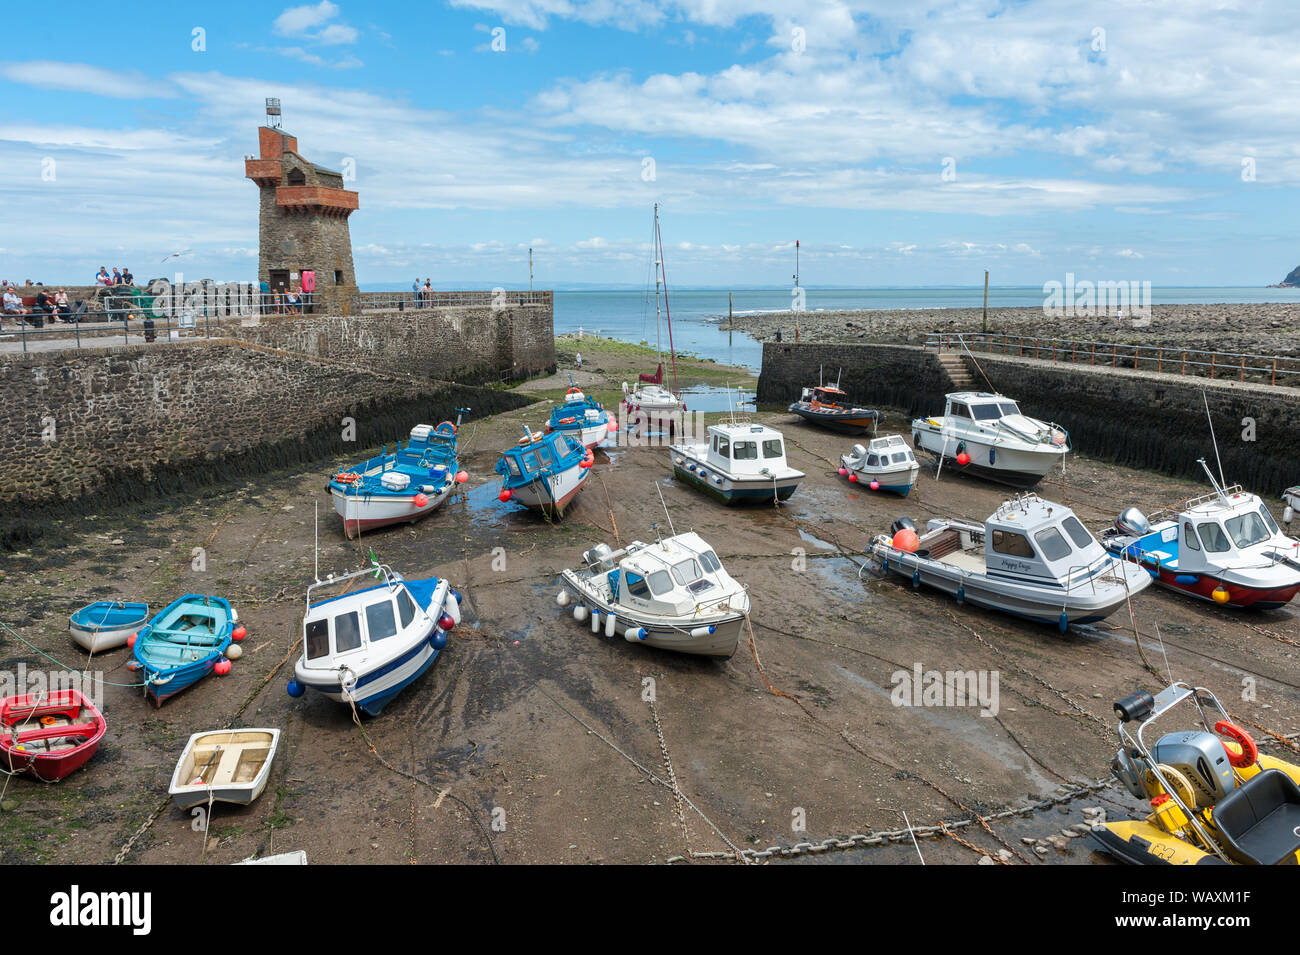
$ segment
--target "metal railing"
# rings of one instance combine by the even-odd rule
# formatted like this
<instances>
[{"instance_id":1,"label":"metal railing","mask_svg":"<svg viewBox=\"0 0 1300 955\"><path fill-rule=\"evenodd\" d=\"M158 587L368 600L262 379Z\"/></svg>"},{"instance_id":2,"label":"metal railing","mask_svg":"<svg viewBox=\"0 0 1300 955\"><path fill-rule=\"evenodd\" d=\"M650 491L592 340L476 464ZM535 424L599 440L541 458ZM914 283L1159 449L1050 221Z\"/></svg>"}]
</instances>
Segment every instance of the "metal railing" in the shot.
<instances>
[{"instance_id":1,"label":"metal railing","mask_svg":"<svg viewBox=\"0 0 1300 955\"><path fill-rule=\"evenodd\" d=\"M933 332L926 334L923 349L941 354L951 351L964 351L1007 356L1192 376L1283 384L1295 384L1300 373L1300 356L1270 355L1176 347L1171 345L1091 341L1006 334Z\"/></svg>"},{"instance_id":2,"label":"metal railing","mask_svg":"<svg viewBox=\"0 0 1300 955\"><path fill-rule=\"evenodd\" d=\"M403 292L362 292L361 296L362 310L399 310L462 306L552 306L554 293L550 290L468 290L434 291L427 293Z\"/></svg>"},{"instance_id":3,"label":"metal railing","mask_svg":"<svg viewBox=\"0 0 1300 955\"><path fill-rule=\"evenodd\" d=\"M106 345L150 343L200 337L209 338L223 335L221 320L205 315L190 318L167 315L160 317L140 317L134 322L124 320L112 312L81 312L78 321L65 324L59 321L48 321L41 326L25 323L11 323L14 317L8 314L0 335L0 351L7 350L4 346L16 340L21 343L21 351L25 353L44 342L59 342L79 348L101 347Z\"/></svg>"}]
</instances>

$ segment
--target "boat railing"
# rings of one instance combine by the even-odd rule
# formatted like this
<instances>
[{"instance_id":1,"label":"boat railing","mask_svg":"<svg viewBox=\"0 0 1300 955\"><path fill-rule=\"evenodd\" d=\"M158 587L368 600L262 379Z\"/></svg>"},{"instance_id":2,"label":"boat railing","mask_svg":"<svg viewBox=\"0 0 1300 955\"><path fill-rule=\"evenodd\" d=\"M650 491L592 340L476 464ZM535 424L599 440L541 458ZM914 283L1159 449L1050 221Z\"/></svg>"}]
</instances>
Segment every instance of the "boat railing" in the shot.
<instances>
[{"instance_id":1,"label":"boat railing","mask_svg":"<svg viewBox=\"0 0 1300 955\"><path fill-rule=\"evenodd\" d=\"M1096 341L983 332L930 332L925 334L922 349L940 354L963 351L1030 359L1189 376L1194 376L1295 386L1300 380L1300 355L1273 355L1178 347L1174 345Z\"/></svg>"},{"instance_id":2,"label":"boat railing","mask_svg":"<svg viewBox=\"0 0 1300 955\"><path fill-rule=\"evenodd\" d=\"M307 587L306 604L309 611L312 605L312 595L314 590L336 586L343 582L363 576L378 577L382 576L385 584L390 590L398 584L399 580L389 566L376 563L367 567L341 575L330 575L324 580L317 580ZM336 596L342 597L346 595L347 591Z\"/></svg>"}]
</instances>

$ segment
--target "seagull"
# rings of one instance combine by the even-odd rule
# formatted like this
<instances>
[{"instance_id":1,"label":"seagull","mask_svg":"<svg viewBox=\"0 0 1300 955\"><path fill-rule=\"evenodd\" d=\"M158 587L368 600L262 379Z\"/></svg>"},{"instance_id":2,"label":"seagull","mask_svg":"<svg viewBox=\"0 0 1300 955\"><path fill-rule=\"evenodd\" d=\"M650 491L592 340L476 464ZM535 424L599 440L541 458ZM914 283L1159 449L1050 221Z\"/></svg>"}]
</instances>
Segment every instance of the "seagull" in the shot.
<instances>
[{"instance_id":1,"label":"seagull","mask_svg":"<svg viewBox=\"0 0 1300 955\"><path fill-rule=\"evenodd\" d=\"M174 252L167 256L161 261L164 262L168 261L170 258L182 256L188 254L192 253L192 250L184 250L182 251Z\"/></svg>"}]
</instances>

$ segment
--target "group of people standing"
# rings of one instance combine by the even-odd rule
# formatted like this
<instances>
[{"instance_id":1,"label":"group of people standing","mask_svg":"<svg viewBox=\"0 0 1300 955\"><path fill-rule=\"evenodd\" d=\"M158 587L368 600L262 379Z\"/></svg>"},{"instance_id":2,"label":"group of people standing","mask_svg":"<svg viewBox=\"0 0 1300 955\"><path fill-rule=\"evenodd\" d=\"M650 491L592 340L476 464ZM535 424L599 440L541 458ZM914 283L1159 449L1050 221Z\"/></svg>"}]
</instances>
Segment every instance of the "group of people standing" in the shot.
<instances>
[{"instance_id":1,"label":"group of people standing","mask_svg":"<svg viewBox=\"0 0 1300 955\"><path fill-rule=\"evenodd\" d=\"M134 285L134 278L127 266L120 269L114 267L110 276L106 267L102 266L96 275L94 284L102 286Z\"/></svg>"},{"instance_id":2,"label":"group of people standing","mask_svg":"<svg viewBox=\"0 0 1300 955\"><path fill-rule=\"evenodd\" d=\"M426 278L424 285L422 287L418 278L412 283L412 289L416 308L432 307L432 297L435 290L431 287L431 278Z\"/></svg>"}]
</instances>

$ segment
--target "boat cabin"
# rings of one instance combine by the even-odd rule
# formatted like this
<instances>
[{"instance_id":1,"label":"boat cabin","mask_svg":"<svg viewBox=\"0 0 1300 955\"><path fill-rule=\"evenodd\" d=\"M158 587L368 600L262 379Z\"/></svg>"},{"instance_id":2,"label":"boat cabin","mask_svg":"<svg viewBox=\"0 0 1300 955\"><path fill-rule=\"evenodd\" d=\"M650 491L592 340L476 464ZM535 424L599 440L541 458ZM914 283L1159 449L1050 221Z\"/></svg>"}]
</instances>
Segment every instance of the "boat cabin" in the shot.
<instances>
[{"instance_id":1,"label":"boat cabin","mask_svg":"<svg viewBox=\"0 0 1300 955\"><path fill-rule=\"evenodd\" d=\"M1041 499L1036 495L1024 495L1005 502L985 523L985 560L988 570L1027 576L1045 577L1062 581L1068 579L1074 570L1090 567L1099 560L1110 559L1103 547L1067 506Z\"/></svg>"},{"instance_id":2,"label":"boat cabin","mask_svg":"<svg viewBox=\"0 0 1300 955\"><path fill-rule=\"evenodd\" d=\"M1003 418L1022 414L1015 401L1000 395L988 393L960 392L947 395L945 410L945 417L978 424L990 424Z\"/></svg>"},{"instance_id":3,"label":"boat cabin","mask_svg":"<svg viewBox=\"0 0 1300 955\"><path fill-rule=\"evenodd\" d=\"M832 407L847 407L849 403L846 393L836 386L828 385L824 385L811 388L802 388L801 400L811 404Z\"/></svg>"},{"instance_id":4,"label":"boat cabin","mask_svg":"<svg viewBox=\"0 0 1300 955\"><path fill-rule=\"evenodd\" d=\"M917 463L914 454L899 434L871 439L863 455L857 455L856 451L860 446L854 446L855 458L862 458L860 465L867 468L884 468Z\"/></svg>"},{"instance_id":5,"label":"boat cabin","mask_svg":"<svg viewBox=\"0 0 1300 955\"><path fill-rule=\"evenodd\" d=\"M1240 486L1226 488L1222 496L1214 493L1189 501L1179 513L1176 522L1167 522L1157 526L1141 545L1146 552L1171 569L1194 573L1243 564L1257 564L1276 553L1294 560L1297 556L1297 542L1286 536L1258 496L1243 491Z\"/></svg>"},{"instance_id":6,"label":"boat cabin","mask_svg":"<svg viewBox=\"0 0 1300 955\"><path fill-rule=\"evenodd\" d=\"M305 616L303 661L306 668L333 669L354 660L363 661L371 648L383 649L383 642L415 626L429 626L428 618L402 580L385 572L385 582L360 591L327 598L311 604L312 591L318 587L336 584L358 575L354 574L312 585L308 591L308 608Z\"/></svg>"},{"instance_id":7,"label":"boat cabin","mask_svg":"<svg viewBox=\"0 0 1300 955\"><path fill-rule=\"evenodd\" d=\"M780 432L761 424L718 424L707 427L708 440L705 458L707 464L719 471L734 476L762 477L788 471L783 437Z\"/></svg>"},{"instance_id":8,"label":"boat cabin","mask_svg":"<svg viewBox=\"0 0 1300 955\"><path fill-rule=\"evenodd\" d=\"M585 555L590 570L595 574L604 574L614 602L640 612L668 616L688 616L703 605L716 604L740 590L739 585L726 573L712 548L693 531L651 544L635 541L622 550L612 552L602 544Z\"/></svg>"},{"instance_id":9,"label":"boat cabin","mask_svg":"<svg viewBox=\"0 0 1300 955\"><path fill-rule=\"evenodd\" d=\"M506 477L506 486L513 487L529 483L538 477L558 469L562 470L577 464L587 453L585 446L565 432L538 433L530 431L519 441L518 445L505 451L496 466L496 471Z\"/></svg>"}]
</instances>

